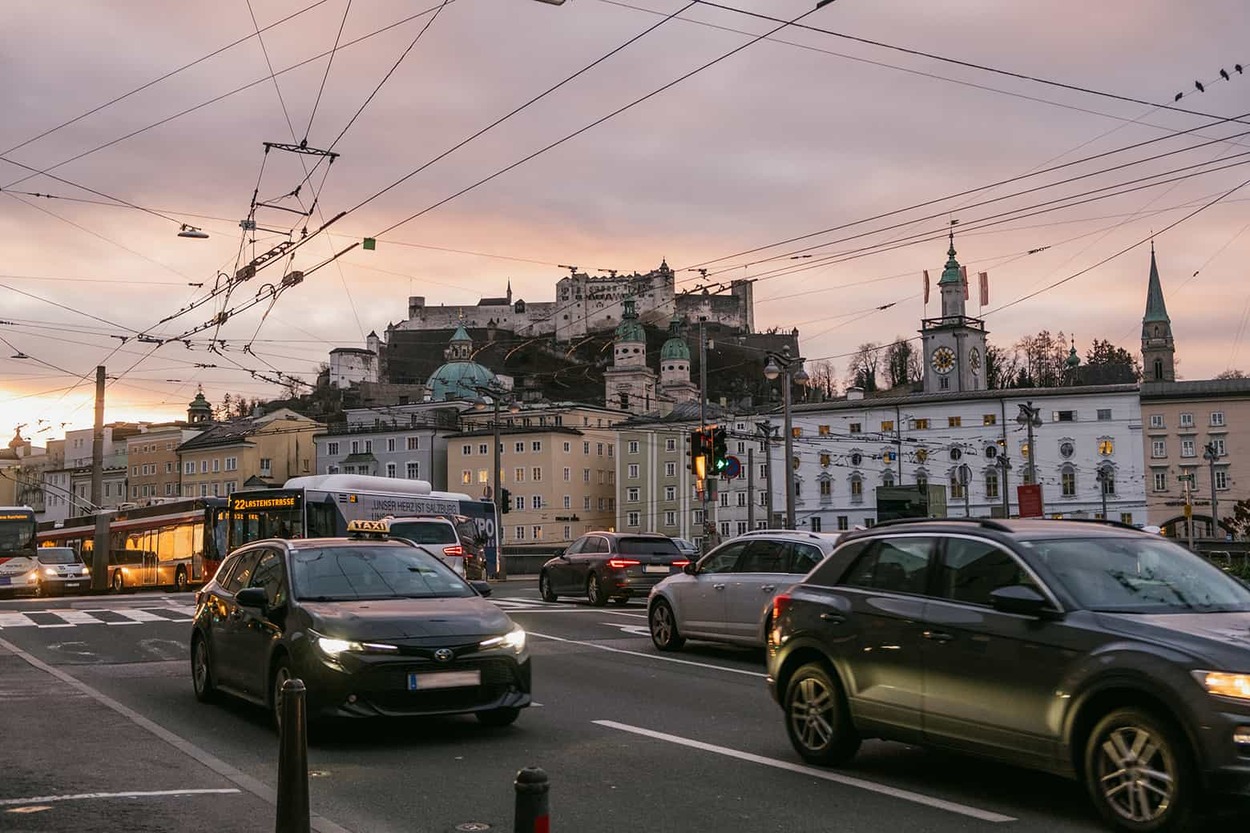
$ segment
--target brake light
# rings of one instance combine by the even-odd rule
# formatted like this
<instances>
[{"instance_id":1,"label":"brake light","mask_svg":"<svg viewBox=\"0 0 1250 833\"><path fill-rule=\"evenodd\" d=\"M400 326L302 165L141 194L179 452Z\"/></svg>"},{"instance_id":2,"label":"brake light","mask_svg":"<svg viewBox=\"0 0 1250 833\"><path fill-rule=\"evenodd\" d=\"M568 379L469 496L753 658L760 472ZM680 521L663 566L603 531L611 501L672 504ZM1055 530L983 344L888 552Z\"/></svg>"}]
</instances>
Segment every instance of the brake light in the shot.
<instances>
[{"instance_id":1,"label":"brake light","mask_svg":"<svg viewBox=\"0 0 1250 833\"><path fill-rule=\"evenodd\" d=\"M679 568L683 568L687 566L691 563L688 559L673 561L671 566Z\"/></svg>"},{"instance_id":2,"label":"brake light","mask_svg":"<svg viewBox=\"0 0 1250 833\"><path fill-rule=\"evenodd\" d=\"M637 560L617 558L608 559L607 566L614 569L626 568L632 566L638 566L641 562Z\"/></svg>"},{"instance_id":3,"label":"brake light","mask_svg":"<svg viewBox=\"0 0 1250 833\"><path fill-rule=\"evenodd\" d=\"M463 546L458 545L448 546L443 548L443 554L447 556L463 557L464 553Z\"/></svg>"},{"instance_id":4,"label":"brake light","mask_svg":"<svg viewBox=\"0 0 1250 833\"><path fill-rule=\"evenodd\" d=\"M773 600L772 619L774 625L779 622L788 609L792 600L790 596L784 593L776 595Z\"/></svg>"}]
</instances>

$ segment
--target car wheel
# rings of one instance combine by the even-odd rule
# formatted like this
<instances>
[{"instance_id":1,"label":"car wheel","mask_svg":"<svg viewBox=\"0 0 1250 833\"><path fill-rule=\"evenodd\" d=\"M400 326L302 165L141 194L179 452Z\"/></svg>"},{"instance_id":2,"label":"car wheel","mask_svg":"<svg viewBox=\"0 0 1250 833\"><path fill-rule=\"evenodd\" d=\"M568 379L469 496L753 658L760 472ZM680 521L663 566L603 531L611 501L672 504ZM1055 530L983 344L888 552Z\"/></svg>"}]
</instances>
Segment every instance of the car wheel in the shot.
<instances>
[{"instance_id":1,"label":"car wheel","mask_svg":"<svg viewBox=\"0 0 1250 833\"><path fill-rule=\"evenodd\" d=\"M515 722L519 716L521 709L513 707L505 707L476 713L476 717L483 725L496 728L508 726Z\"/></svg>"},{"instance_id":2,"label":"car wheel","mask_svg":"<svg viewBox=\"0 0 1250 833\"><path fill-rule=\"evenodd\" d=\"M1084 774L1087 789L1098 812L1107 823L1121 830L1150 833L1185 829L1197 800L1197 778L1184 737L1173 724L1141 709L1125 708L1110 713L1100 721L1091 733L1086 744Z\"/></svg>"},{"instance_id":3,"label":"car wheel","mask_svg":"<svg viewBox=\"0 0 1250 833\"><path fill-rule=\"evenodd\" d=\"M548 574L544 572L539 576L539 592L543 601L548 602L556 602L558 597L552 588L550 578Z\"/></svg>"},{"instance_id":4,"label":"car wheel","mask_svg":"<svg viewBox=\"0 0 1250 833\"><path fill-rule=\"evenodd\" d=\"M284 683L293 678L289 660L285 656L276 661L272 674L270 700L274 725L281 732L282 721L283 701L282 687Z\"/></svg>"},{"instance_id":5,"label":"car wheel","mask_svg":"<svg viewBox=\"0 0 1250 833\"><path fill-rule=\"evenodd\" d=\"M114 593L122 593L125 588L125 581L121 570L115 570L112 575L111 586Z\"/></svg>"},{"instance_id":6,"label":"car wheel","mask_svg":"<svg viewBox=\"0 0 1250 833\"><path fill-rule=\"evenodd\" d=\"M185 592L188 590L189 586L188 576L185 568L179 567L175 574L175 590L178 592Z\"/></svg>"},{"instance_id":7,"label":"car wheel","mask_svg":"<svg viewBox=\"0 0 1250 833\"><path fill-rule=\"evenodd\" d=\"M835 766L849 761L858 751L861 740L852 722L842 687L824 663L810 663L797 669L787 685L784 701L787 731L794 748L805 761L818 765Z\"/></svg>"},{"instance_id":8,"label":"car wheel","mask_svg":"<svg viewBox=\"0 0 1250 833\"><path fill-rule=\"evenodd\" d=\"M674 613L669 603L663 599L658 599L651 607L649 614L649 630L654 644L660 651L676 651L681 649L685 643L685 639L679 634Z\"/></svg>"},{"instance_id":9,"label":"car wheel","mask_svg":"<svg viewBox=\"0 0 1250 833\"><path fill-rule=\"evenodd\" d=\"M591 605L598 607L604 606L608 600L597 574L591 573L588 578L586 588L587 598Z\"/></svg>"},{"instance_id":10,"label":"car wheel","mask_svg":"<svg viewBox=\"0 0 1250 833\"><path fill-rule=\"evenodd\" d=\"M213 681L210 662L209 648L205 639L197 633L193 638L191 651L192 673L192 679L196 699L205 703L212 702L216 697L216 689Z\"/></svg>"}]
</instances>

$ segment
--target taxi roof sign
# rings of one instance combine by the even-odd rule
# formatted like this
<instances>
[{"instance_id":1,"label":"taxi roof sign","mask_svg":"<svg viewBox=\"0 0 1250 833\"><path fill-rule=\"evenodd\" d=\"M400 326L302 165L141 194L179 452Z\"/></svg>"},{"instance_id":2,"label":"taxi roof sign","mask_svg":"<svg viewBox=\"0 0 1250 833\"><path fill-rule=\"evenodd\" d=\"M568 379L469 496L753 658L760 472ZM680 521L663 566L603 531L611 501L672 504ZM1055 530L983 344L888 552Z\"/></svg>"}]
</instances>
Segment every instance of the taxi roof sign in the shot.
<instances>
[{"instance_id":1,"label":"taxi roof sign","mask_svg":"<svg viewBox=\"0 0 1250 833\"><path fill-rule=\"evenodd\" d=\"M353 520L348 523L347 530L349 536L361 536L376 535L385 536L389 534L390 520Z\"/></svg>"}]
</instances>

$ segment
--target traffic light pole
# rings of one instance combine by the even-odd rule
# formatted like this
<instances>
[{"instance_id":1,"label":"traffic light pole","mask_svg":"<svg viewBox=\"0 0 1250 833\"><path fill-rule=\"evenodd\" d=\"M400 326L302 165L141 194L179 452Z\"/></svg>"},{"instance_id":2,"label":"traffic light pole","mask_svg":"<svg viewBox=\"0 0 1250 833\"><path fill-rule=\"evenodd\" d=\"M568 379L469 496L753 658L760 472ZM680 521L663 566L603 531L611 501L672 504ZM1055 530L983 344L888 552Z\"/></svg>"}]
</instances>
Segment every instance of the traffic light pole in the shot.
<instances>
[{"instance_id":1,"label":"traffic light pole","mask_svg":"<svg viewBox=\"0 0 1250 833\"><path fill-rule=\"evenodd\" d=\"M705 554L712 549L714 524L711 518L712 501L711 490L711 476L712 469L710 456L711 450L707 429L707 346L705 321L699 321L700 373L700 421L699 430L703 467L701 498L703 523L702 550Z\"/></svg>"}]
</instances>

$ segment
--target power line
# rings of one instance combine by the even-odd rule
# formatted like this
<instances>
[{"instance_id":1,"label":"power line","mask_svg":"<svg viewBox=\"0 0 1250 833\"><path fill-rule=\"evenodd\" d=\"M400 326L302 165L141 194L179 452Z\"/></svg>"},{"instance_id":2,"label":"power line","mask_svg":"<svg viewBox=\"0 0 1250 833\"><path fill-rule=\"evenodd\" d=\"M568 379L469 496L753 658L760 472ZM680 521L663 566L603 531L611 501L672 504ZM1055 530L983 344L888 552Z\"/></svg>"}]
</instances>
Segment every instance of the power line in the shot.
<instances>
[{"instance_id":1,"label":"power line","mask_svg":"<svg viewBox=\"0 0 1250 833\"><path fill-rule=\"evenodd\" d=\"M317 110L328 79L333 62L352 4L352 0L347 0L344 12L327 64L309 119L305 132L304 141L306 142L310 134Z\"/></svg>"}]
</instances>

